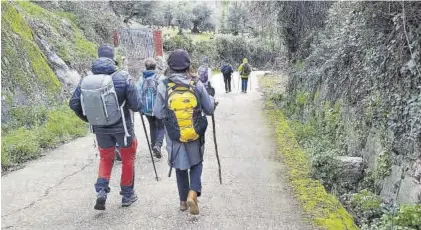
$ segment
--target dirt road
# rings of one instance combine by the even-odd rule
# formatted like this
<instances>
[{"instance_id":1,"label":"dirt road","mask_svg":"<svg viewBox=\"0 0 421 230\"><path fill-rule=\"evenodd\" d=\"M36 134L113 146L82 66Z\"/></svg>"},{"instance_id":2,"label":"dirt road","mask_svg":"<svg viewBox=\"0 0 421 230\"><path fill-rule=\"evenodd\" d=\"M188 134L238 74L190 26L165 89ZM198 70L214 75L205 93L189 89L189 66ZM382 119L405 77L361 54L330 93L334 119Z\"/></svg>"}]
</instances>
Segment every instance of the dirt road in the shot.
<instances>
[{"instance_id":1,"label":"dirt road","mask_svg":"<svg viewBox=\"0 0 421 230\"><path fill-rule=\"evenodd\" d=\"M2 177L2 228L23 229L241 229L314 229L309 224L305 223L299 207L294 199L283 175L285 168L274 159L276 150L270 128L265 123L262 111L262 99L257 89L256 72L252 78L253 89L246 94L238 93L237 89L238 79L233 80L234 85L232 93L226 94L223 85L222 76L218 75L213 76L212 81L217 91L217 99L220 103L215 114L218 143L222 167L223 185L219 184L217 166L212 135L211 118L206 138L206 147L203 176L203 191L199 202L201 214L199 218L194 220L185 213L178 211L178 198L174 170L172 177L168 178L168 169L166 152L161 160L156 163L160 181L156 182L139 115L136 113L136 134L140 143L137 154L135 187L139 200L129 208L121 208L119 191L120 163L115 164L111 181L111 188L106 211L97 211L93 209L95 200L94 183L97 175L98 159L95 154L92 135L76 140L48 153L43 157L30 163L24 168Z\"/></svg>"}]
</instances>

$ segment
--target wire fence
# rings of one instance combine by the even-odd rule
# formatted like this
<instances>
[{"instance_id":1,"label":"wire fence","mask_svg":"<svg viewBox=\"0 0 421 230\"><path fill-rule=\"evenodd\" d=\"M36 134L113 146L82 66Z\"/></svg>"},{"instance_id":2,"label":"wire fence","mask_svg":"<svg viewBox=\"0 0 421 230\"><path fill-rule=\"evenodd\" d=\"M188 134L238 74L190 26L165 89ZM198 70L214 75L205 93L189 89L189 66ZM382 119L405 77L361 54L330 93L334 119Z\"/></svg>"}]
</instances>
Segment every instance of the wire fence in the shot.
<instances>
[{"instance_id":1,"label":"wire fence","mask_svg":"<svg viewBox=\"0 0 421 230\"><path fill-rule=\"evenodd\" d=\"M126 28L120 30L119 35L119 47L123 52L128 60L135 59L144 59L150 57L155 57L155 50L153 33L152 29L145 28L137 29Z\"/></svg>"}]
</instances>

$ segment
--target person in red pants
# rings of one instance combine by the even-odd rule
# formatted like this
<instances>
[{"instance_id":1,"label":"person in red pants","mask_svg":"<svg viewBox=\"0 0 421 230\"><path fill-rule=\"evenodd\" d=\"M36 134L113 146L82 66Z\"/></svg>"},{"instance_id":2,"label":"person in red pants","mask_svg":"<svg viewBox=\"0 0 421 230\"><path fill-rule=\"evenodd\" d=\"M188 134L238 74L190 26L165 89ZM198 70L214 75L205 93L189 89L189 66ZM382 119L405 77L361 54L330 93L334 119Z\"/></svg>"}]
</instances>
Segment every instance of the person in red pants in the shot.
<instances>
[{"instance_id":1,"label":"person in red pants","mask_svg":"<svg viewBox=\"0 0 421 230\"><path fill-rule=\"evenodd\" d=\"M137 140L134 133L133 125L132 112L138 112L141 108L141 103L137 94L137 90L128 73L124 71L118 71L116 62L114 59L114 51L112 47L108 45L102 45L98 50L98 59L92 64L92 71L93 75L89 75L83 78L75 90L70 100L69 105L76 115L91 125L92 129L96 136L100 154L99 171L95 189L97 193L96 205L93 207L98 210L105 210L105 206L107 195L110 191L109 183L112 169L114 163L116 152L116 142L120 148L120 153L122 161L121 187L122 203L123 207L129 206L138 199L134 191L134 171L135 157L137 146Z\"/></svg>"}]
</instances>

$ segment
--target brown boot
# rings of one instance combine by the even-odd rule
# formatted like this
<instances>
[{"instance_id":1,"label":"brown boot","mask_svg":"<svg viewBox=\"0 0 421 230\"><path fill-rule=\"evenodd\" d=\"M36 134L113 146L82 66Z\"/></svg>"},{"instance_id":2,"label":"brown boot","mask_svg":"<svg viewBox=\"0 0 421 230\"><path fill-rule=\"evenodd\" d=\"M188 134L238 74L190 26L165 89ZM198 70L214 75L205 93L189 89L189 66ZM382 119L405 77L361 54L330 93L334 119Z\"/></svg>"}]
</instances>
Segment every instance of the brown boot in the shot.
<instances>
[{"instance_id":1,"label":"brown boot","mask_svg":"<svg viewBox=\"0 0 421 230\"><path fill-rule=\"evenodd\" d=\"M180 201L180 209L178 210L182 211L186 211L188 209L187 204L187 202L185 201Z\"/></svg>"},{"instance_id":2,"label":"brown boot","mask_svg":"<svg viewBox=\"0 0 421 230\"><path fill-rule=\"evenodd\" d=\"M197 215L199 214L199 210L197 198L197 193L195 191L191 190L190 190L188 194L187 203L187 204L189 208L189 213L193 215Z\"/></svg>"}]
</instances>

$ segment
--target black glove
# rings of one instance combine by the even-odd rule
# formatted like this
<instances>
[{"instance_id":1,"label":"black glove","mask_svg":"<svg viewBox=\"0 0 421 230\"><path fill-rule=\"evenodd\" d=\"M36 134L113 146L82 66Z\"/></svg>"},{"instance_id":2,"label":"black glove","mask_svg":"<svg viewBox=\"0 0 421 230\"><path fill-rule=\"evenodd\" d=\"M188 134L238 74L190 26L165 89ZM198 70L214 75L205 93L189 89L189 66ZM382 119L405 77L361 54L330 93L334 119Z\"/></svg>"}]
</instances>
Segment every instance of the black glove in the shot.
<instances>
[{"instance_id":1,"label":"black glove","mask_svg":"<svg viewBox=\"0 0 421 230\"><path fill-rule=\"evenodd\" d=\"M206 87L206 90L210 96L214 97L215 95L215 89L209 85L210 86Z\"/></svg>"}]
</instances>

